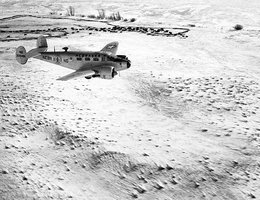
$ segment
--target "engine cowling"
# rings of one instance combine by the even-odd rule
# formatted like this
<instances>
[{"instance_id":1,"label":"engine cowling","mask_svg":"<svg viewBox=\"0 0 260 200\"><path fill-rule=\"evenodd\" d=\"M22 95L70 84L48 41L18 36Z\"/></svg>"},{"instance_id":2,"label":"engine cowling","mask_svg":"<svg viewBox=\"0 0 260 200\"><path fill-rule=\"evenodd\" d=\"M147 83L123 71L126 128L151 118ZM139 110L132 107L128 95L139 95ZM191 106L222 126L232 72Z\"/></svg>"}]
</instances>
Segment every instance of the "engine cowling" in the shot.
<instances>
[{"instance_id":1,"label":"engine cowling","mask_svg":"<svg viewBox=\"0 0 260 200\"><path fill-rule=\"evenodd\" d=\"M102 67L99 71L100 78L105 79L113 79L116 74L117 76L117 73L114 68L115 67Z\"/></svg>"}]
</instances>

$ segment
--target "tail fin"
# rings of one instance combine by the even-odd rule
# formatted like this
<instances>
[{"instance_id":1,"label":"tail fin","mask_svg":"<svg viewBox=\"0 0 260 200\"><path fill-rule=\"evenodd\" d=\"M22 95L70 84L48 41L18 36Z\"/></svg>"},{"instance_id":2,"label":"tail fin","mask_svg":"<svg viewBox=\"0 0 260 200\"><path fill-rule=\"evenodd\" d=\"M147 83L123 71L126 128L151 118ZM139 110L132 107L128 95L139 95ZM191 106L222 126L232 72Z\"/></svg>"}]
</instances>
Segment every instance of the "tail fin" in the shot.
<instances>
[{"instance_id":1,"label":"tail fin","mask_svg":"<svg viewBox=\"0 0 260 200\"><path fill-rule=\"evenodd\" d=\"M108 44L100 51L106 53L110 55L114 55L112 56L116 55L116 54L118 47L119 43L117 42L112 42Z\"/></svg>"},{"instance_id":2,"label":"tail fin","mask_svg":"<svg viewBox=\"0 0 260 200\"><path fill-rule=\"evenodd\" d=\"M26 63L28 59L26 56L26 50L23 46L19 46L16 50L16 60L21 64L26 64Z\"/></svg>"},{"instance_id":3,"label":"tail fin","mask_svg":"<svg viewBox=\"0 0 260 200\"><path fill-rule=\"evenodd\" d=\"M39 36L37 40L37 48L47 48L48 47L46 38L43 36Z\"/></svg>"},{"instance_id":4,"label":"tail fin","mask_svg":"<svg viewBox=\"0 0 260 200\"><path fill-rule=\"evenodd\" d=\"M36 48L31 50L27 53L25 48L23 46L19 46L16 50L16 60L21 64L26 64L27 60L32 57L34 57L40 54L41 53L46 51L48 47L47 44L46 38L44 36L40 36L37 40L36 46L38 47Z\"/></svg>"}]
</instances>

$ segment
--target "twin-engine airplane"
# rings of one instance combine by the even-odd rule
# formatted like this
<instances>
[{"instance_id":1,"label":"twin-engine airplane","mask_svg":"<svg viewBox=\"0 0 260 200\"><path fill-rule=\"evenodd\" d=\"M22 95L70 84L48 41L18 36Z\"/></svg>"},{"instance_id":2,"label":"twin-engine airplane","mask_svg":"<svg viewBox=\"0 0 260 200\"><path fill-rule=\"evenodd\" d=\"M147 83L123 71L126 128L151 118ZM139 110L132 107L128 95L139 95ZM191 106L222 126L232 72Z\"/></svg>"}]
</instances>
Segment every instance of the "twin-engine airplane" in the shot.
<instances>
[{"instance_id":1,"label":"twin-engine airplane","mask_svg":"<svg viewBox=\"0 0 260 200\"><path fill-rule=\"evenodd\" d=\"M23 46L19 46L16 50L16 60L21 64L25 64L29 58L34 58L55 64L74 70L76 71L58 79L59 80L66 81L78 77L83 76L87 79L98 77L105 79L111 79L119 73L116 72L127 69L131 66L131 61L124 55L116 55L118 47L118 42L113 42L108 44L100 51L95 52L87 51L68 51L68 47L63 48L64 51L59 51L47 52L47 47L48 49L46 38L41 35L37 40L37 48L33 49L28 52L26 50Z\"/></svg>"}]
</instances>

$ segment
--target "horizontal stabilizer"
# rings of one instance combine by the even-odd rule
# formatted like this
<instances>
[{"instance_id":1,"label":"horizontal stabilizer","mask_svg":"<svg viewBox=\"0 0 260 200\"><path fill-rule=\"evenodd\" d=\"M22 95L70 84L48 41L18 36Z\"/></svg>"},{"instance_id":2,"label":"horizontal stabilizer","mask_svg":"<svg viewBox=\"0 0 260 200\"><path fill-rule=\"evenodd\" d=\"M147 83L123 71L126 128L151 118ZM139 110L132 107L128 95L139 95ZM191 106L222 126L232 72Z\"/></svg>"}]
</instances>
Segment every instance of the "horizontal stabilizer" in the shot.
<instances>
[{"instance_id":1,"label":"horizontal stabilizer","mask_svg":"<svg viewBox=\"0 0 260 200\"><path fill-rule=\"evenodd\" d=\"M39 48L31 49L26 55L27 58L35 57L36 56L43 52L45 52L47 49L47 47L41 47L43 48Z\"/></svg>"}]
</instances>

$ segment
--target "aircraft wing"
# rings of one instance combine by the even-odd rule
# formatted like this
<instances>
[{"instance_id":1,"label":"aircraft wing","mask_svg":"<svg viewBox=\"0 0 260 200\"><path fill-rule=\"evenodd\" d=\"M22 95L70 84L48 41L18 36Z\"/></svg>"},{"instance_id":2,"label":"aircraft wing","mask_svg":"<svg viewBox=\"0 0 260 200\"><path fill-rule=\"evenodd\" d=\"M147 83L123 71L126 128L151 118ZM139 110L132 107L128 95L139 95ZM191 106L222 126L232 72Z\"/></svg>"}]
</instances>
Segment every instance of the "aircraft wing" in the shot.
<instances>
[{"instance_id":1,"label":"aircraft wing","mask_svg":"<svg viewBox=\"0 0 260 200\"><path fill-rule=\"evenodd\" d=\"M78 70L65 76L61 77L58 79L57 80L65 81L76 78L82 76L90 76L95 74L96 73L92 70Z\"/></svg>"},{"instance_id":2,"label":"aircraft wing","mask_svg":"<svg viewBox=\"0 0 260 200\"><path fill-rule=\"evenodd\" d=\"M111 55L115 56L118 48L119 43L117 42L112 42L108 44L101 50L101 52L106 53L109 55Z\"/></svg>"}]
</instances>

